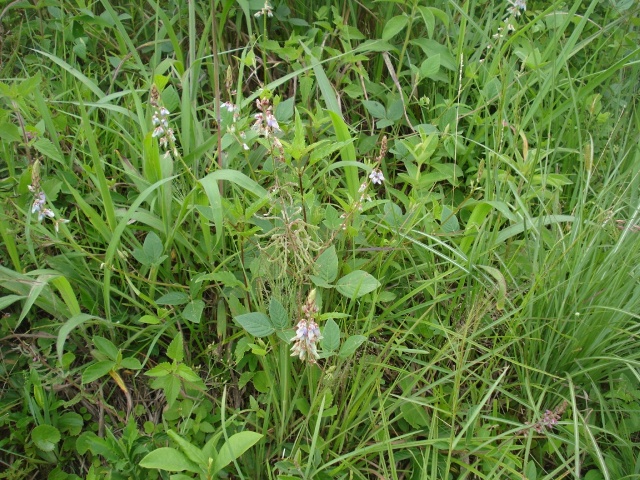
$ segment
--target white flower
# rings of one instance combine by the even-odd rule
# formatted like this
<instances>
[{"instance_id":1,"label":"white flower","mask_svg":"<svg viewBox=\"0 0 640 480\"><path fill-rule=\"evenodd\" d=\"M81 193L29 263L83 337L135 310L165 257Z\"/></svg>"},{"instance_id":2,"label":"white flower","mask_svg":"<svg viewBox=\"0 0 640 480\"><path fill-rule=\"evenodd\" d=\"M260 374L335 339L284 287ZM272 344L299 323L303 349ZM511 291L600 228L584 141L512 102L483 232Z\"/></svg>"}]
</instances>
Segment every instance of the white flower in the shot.
<instances>
[{"instance_id":1,"label":"white flower","mask_svg":"<svg viewBox=\"0 0 640 480\"><path fill-rule=\"evenodd\" d=\"M381 184L385 181L382 171L378 168L376 168L370 173L369 177L371 180L373 184Z\"/></svg>"},{"instance_id":2,"label":"white flower","mask_svg":"<svg viewBox=\"0 0 640 480\"><path fill-rule=\"evenodd\" d=\"M229 112L232 113L237 110L237 106L236 106L230 102L225 102L220 105L220 106L225 109Z\"/></svg>"}]
</instances>

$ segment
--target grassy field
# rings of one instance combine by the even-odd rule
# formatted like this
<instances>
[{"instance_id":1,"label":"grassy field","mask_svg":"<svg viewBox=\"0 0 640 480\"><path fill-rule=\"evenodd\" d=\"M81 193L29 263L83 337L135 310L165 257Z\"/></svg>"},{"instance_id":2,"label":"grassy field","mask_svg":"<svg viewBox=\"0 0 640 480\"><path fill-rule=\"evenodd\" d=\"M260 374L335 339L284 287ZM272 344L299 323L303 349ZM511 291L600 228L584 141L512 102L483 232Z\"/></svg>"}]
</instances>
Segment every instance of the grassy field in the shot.
<instances>
[{"instance_id":1,"label":"grassy field","mask_svg":"<svg viewBox=\"0 0 640 480\"><path fill-rule=\"evenodd\" d=\"M615 480L640 478L640 5L632 0L539 0L261 1L4 0L0 16L0 479L386 479L390 480L555 479Z\"/></svg>"}]
</instances>

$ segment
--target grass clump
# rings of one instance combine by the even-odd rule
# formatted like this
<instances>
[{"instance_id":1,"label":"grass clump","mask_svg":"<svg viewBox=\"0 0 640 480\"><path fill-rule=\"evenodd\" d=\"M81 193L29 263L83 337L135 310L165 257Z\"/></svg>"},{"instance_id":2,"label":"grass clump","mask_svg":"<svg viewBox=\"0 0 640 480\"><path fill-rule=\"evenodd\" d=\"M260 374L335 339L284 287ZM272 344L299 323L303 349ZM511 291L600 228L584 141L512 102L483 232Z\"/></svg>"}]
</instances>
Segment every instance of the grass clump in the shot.
<instances>
[{"instance_id":1,"label":"grass clump","mask_svg":"<svg viewBox=\"0 0 640 480\"><path fill-rule=\"evenodd\" d=\"M640 304L640 248L638 70L638 7L631 2L305 2L171 2L166 5L105 0L89 4L9 2L0 12L0 147L2 179L0 209L0 378L0 462L7 468L0 478L210 478L615 479L639 477L638 313Z\"/></svg>"}]
</instances>

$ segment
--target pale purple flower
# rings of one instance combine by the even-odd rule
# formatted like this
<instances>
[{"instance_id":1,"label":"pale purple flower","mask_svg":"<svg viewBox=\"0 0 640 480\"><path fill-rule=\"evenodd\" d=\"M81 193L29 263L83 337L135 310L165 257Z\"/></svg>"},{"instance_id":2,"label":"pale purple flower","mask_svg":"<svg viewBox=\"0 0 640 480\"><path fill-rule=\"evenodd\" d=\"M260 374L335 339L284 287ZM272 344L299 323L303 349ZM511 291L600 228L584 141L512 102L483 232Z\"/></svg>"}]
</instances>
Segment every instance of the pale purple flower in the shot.
<instances>
[{"instance_id":1,"label":"pale purple flower","mask_svg":"<svg viewBox=\"0 0 640 480\"><path fill-rule=\"evenodd\" d=\"M318 325L314 320L301 319L297 325L296 334L290 341L295 342L291 349L291 356L298 356L300 360L304 360L306 358L313 363L319 358L316 345L319 340L323 338Z\"/></svg>"},{"instance_id":2,"label":"pale purple flower","mask_svg":"<svg viewBox=\"0 0 640 480\"><path fill-rule=\"evenodd\" d=\"M383 183L385 179L382 172L379 168L374 168L376 169L373 169L369 176L373 184L379 184L379 185Z\"/></svg>"}]
</instances>

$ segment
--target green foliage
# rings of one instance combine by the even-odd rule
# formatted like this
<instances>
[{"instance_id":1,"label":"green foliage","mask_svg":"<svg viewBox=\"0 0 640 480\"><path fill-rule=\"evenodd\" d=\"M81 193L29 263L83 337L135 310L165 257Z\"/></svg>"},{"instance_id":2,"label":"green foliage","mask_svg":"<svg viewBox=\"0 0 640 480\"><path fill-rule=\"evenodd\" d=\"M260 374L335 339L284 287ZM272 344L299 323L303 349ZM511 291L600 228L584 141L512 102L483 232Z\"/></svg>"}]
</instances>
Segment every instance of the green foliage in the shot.
<instances>
[{"instance_id":1,"label":"green foliage","mask_svg":"<svg viewBox=\"0 0 640 480\"><path fill-rule=\"evenodd\" d=\"M140 3L103 0L96 2L10 2L0 10L0 460L0 478L237 478L327 479L350 478L631 478L638 475L640 357L636 344L640 291L640 152L638 145L639 6L633 1L543 2L452 2L356 2L240 1Z\"/></svg>"}]
</instances>

